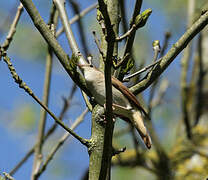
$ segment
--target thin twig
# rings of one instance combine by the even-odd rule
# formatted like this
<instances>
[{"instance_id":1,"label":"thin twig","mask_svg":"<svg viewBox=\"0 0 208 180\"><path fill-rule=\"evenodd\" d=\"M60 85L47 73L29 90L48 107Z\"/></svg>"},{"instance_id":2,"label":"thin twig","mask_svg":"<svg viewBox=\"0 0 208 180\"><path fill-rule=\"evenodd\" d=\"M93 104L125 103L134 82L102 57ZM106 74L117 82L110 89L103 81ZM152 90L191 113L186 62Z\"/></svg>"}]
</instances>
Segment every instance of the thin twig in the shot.
<instances>
[{"instance_id":1,"label":"thin twig","mask_svg":"<svg viewBox=\"0 0 208 180\"><path fill-rule=\"evenodd\" d=\"M149 65L134 73L128 76L124 77L124 80L122 81L129 81L129 79L144 72L153 67L157 64L159 64L162 60L162 58L160 58L160 59Z\"/></svg>"},{"instance_id":2,"label":"thin twig","mask_svg":"<svg viewBox=\"0 0 208 180\"><path fill-rule=\"evenodd\" d=\"M6 39L3 44L2 47L5 51L7 50L11 42L16 31L16 27L19 21L21 15L23 11L23 6L20 2L20 5L18 6L16 14L14 19L12 23L7 36Z\"/></svg>"},{"instance_id":3,"label":"thin twig","mask_svg":"<svg viewBox=\"0 0 208 180\"><path fill-rule=\"evenodd\" d=\"M37 141L37 145L35 149L35 154L34 158L32 174L31 175L32 179L36 179L36 175L41 165L43 158L42 151L42 147L43 145L45 128L47 113L44 109L41 109L40 121L39 124ZM51 49L49 45L47 48L46 65L45 80L44 84L43 97L43 104L47 106L48 106L48 102L50 89L51 80L52 66L52 58L53 54ZM49 23L52 33L55 34L57 24L58 20L58 13L53 5L51 11Z\"/></svg>"},{"instance_id":4,"label":"thin twig","mask_svg":"<svg viewBox=\"0 0 208 180\"><path fill-rule=\"evenodd\" d=\"M152 107L152 102L154 99L153 100L156 90L156 89L159 84L159 80L160 80L159 78L155 80L151 87L148 101L148 113L151 117ZM168 44L168 41L170 37L170 34L169 33L165 33L165 36L163 45L161 49L160 57L162 57L163 56ZM156 51L159 47L160 50L160 44L158 48L156 45ZM154 67L151 69L152 70ZM158 56L158 53L157 54ZM161 85L162 87L162 84Z\"/></svg>"},{"instance_id":5,"label":"thin twig","mask_svg":"<svg viewBox=\"0 0 208 180\"><path fill-rule=\"evenodd\" d=\"M98 39L96 35L96 32L94 31L92 31L94 38L94 40L100 53L103 58L104 56L104 54L100 46L99 40Z\"/></svg>"},{"instance_id":6,"label":"thin twig","mask_svg":"<svg viewBox=\"0 0 208 180\"><path fill-rule=\"evenodd\" d=\"M192 46L192 42L189 43L189 44L184 51L184 53L181 62L181 87L182 105L182 118L184 122L185 128L186 126L186 133L188 138L190 139L192 138L192 134L190 120L190 115L188 106L188 102L190 98L189 95L189 91L190 87L188 81L188 71L191 58L192 50L191 52ZM187 22L187 29L192 26L194 16L195 8L195 0L190 0L188 1Z\"/></svg>"},{"instance_id":7,"label":"thin twig","mask_svg":"<svg viewBox=\"0 0 208 180\"><path fill-rule=\"evenodd\" d=\"M149 104L150 108L151 109L155 107L156 107L161 104L162 101L168 87L169 87L169 83L167 79L165 79L161 81L159 89L157 95L157 97L152 99Z\"/></svg>"},{"instance_id":8,"label":"thin twig","mask_svg":"<svg viewBox=\"0 0 208 180\"><path fill-rule=\"evenodd\" d=\"M148 102L148 114L151 118L152 114L152 108L155 108L161 102L164 95L168 86L168 81L165 80L161 82L159 90L157 96L158 94L157 99L154 99L154 95L156 90L156 88L159 84L159 80L157 79L156 79L153 84L150 90L150 92ZM153 127L153 125L152 121L148 121L148 129L150 129L150 134L153 140L154 145L158 156L160 160L158 161L164 161L165 165L165 166L169 167L169 162L170 164L169 158L164 149L161 143L155 130ZM154 61L157 59L160 48L160 45L156 42L156 46L155 49L153 44L153 46L155 53L153 62ZM165 51L164 46L166 46L167 47L165 43L164 44L162 49ZM155 67L153 65L153 67L151 70ZM154 100L154 104L153 106L153 102ZM166 40L166 35L165 38Z\"/></svg>"},{"instance_id":9,"label":"thin twig","mask_svg":"<svg viewBox=\"0 0 208 180\"><path fill-rule=\"evenodd\" d=\"M159 84L159 80L158 79L156 80L155 81L151 87L151 88L148 101L148 114L151 115L152 108L151 104L154 97L154 96L156 89L157 85ZM155 40L157 41L153 41L153 42L152 46L153 44L154 55L153 62L155 62L158 57L159 53L161 49L160 47L160 43L159 40ZM150 71L152 71L154 67L155 66L153 66Z\"/></svg>"},{"instance_id":10,"label":"thin twig","mask_svg":"<svg viewBox=\"0 0 208 180\"><path fill-rule=\"evenodd\" d=\"M70 18L69 24L73 24L74 23L79 19L83 17L88 13L94 9L96 8L97 4L98 3L95 3L93 4L82 11L81 10L80 14L76 15L71 19ZM63 33L64 32L64 28L63 27L61 28L58 30L57 29L56 37L60 36L62 32Z\"/></svg>"},{"instance_id":11,"label":"thin twig","mask_svg":"<svg viewBox=\"0 0 208 180\"><path fill-rule=\"evenodd\" d=\"M66 11L65 6L65 0L53 0L55 5L57 8L59 12L64 29L65 33L66 33L67 39L71 48L72 52L76 55L79 56L79 64L87 64L87 62L84 58L82 54L81 55L80 50L78 46L73 33L71 29L71 28ZM87 105L87 103L89 102L85 101Z\"/></svg>"},{"instance_id":12,"label":"thin twig","mask_svg":"<svg viewBox=\"0 0 208 180\"><path fill-rule=\"evenodd\" d=\"M157 61L156 61L158 57L160 50L160 45L158 40L155 40L153 43L153 48L154 52L153 63L136 72L128 76L123 78L123 82L127 82L131 79L130 78L136 77L135 76L140 74L146 71L151 68L152 69L153 69L155 65L159 63L162 59L160 59Z\"/></svg>"},{"instance_id":13,"label":"thin twig","mask_svg":"<svg viewBox=\"0 0 208 180\"><path fill-rule=\"evenodd\" d=\"M60 121L61 120L63 119L65 114L70 106L70 103L71 101L77 86L74 84L70 93L69 97L66 99L64 99L64 104L61 112L59 116ZM35 148L37 144L37 142L26 154L19 162L9 173L9 174L13 175L25 162L34 152ZM46 133L45 137L44 135L44 139L43 143L45 143L45 142L48 138L56 129L58 124L56 123L54 123L48 130Z\"/></svg>"},{"instance_id":14,"label":"thin twig","mask_svg":"<svg viewBox=\"0 0 208 180\"><path fill-rule=\"evenodd\" d=\"M161 49L160 56L161 57L162 57L167 49L168 45L171 35L171 33L170 32L166 32L165 35L164 41Z\"/></svg>"},{"instance_id":15,"label":"thin twig","mask_svg":"<svg viewBox=\"0 0 208 180\"><path fill-rule=\"evenodd\" d=\"M26 83L22 81L22 80L18 75L15 70L8 56L4 53L3 56L3 58L5 62L8 66L9 69L11 73L13 78L17 84L18 84L20 88L24 89L38 104L42 106L41 107L45 109L56 122L57 123L68 132L80 142L84 145L88 147L89 145L89 140L83 138L78 135L69 128L59 119L48 109L48 107L43 104L40 100L32 91L26 84Z\"/></svg>"},{"instance_id":16,"label":"thin twig","mask_svg":"<svg viewBox=\"0 0 208 180\"><path fill-rule=\"evenodd\" d=\"M55 154L58 150L64 143L68 138L70 135L67 131L58 141L58 142L53 148L46 159L45 163L43 165L38 172L36 176L38 178L46 169L49 163L53 158ZM83 121L85 116L88 112L88 111L87 107L82 113L74 122L71 126L70 128L73 130Z\"/></svg>"},{"instance_id":17,"label":"thin twig","mask_svg":"<svg viewBox=\"0 0 208 180\"><path fill-rule=\"evenodd\" d=\"M124 7L126 7L125 4L126 1L124 0L120 0L120 4L121 14L122 26L123 32L126 32L128 30L127 19L126 13L127 9Z\"/></svg>"},{"instance_id":18,"label":"thin twig","mask_svg":"<svg viewBox=\"0 0 208 180\"><path fill-rule=\"evenodd\" d=\"M87 64L87 62L84 58L80 52L79 48L75 39L73 32L72 32L70 24L68 18L65 7L65 0L53 0L53 1L59 12L64 29L65 33L66 33L67 39L69 43L71 49L74 54L80 57L79 60L79 64Z\"/></svg>"},{"instance_id":19,"label":"thin twig","mask_svg":"<svg viewBox=\"0 0 208 180\"><path fill-rule=\"evenodd\" d=\"M195 113L195 118L194 126L196 126L199 122L201 114L202 114L203 104L202 97L203 99L203 88L205 81L205 69L203 65L204 64L203 49L202 44L204 40L203 32L202 34L201 32L198 39L197 46L198 56L195 61L198 61L196 62L197 64L198 73L197 77L198 77L196 84L196 101L195 106L194 108L196 112Z\"/></svg>"},{"instance_id":20,"label":"thin twig","mask_svg":"<svg viewBox=\"0 0 208 180\"><path fill-rule=\"evenodd\" d=\"M131 28L124 34L121 36L116 38L116 41L122 41L123 39L132 35L133 32L134 34L134 30L135 32L137 28L135 24L133 24Z\"/></svg>"},{"instance_id":21,"label":"thin twig","mask_svg":"<svg viewBox=\"0 0 208 180\"><path fill-rule=\"evenodd\" d=\"M61 18L62 23L67 37L69 43L73 53L78 54L80 52L76 41L74 37L73 33L70 26L68 18L65 7L65 0L55 0L53 1L59 12L59 14Z\"/></svg>"},{"instance_id":22,"label":"thin twig","mask_svg":"<svg viewBox=\"0 0 208 180\"><path fill-rule=\"evenodd\" d=\"M89 48L87 44L85 31L83 30L85 29L84 26L84 25L81 18L79 18L77 22L79 32L81 44L82 44L85 57L89 54ZM80 14L80 11L79 4L73 0L69 0L69 1L71 4L75 14Z\"/></svg>"},{"instance_id":23,"label":"thin twig","mask_svg":"<svg viewBox=\"0 0 208 180\"><path fill-rule=\"evenodd\" d=\"M91 113L93 108L92 105L89 100L88 97L84 91L81 91L83 97L86 105Z\"/></svg>"}]
</instances>

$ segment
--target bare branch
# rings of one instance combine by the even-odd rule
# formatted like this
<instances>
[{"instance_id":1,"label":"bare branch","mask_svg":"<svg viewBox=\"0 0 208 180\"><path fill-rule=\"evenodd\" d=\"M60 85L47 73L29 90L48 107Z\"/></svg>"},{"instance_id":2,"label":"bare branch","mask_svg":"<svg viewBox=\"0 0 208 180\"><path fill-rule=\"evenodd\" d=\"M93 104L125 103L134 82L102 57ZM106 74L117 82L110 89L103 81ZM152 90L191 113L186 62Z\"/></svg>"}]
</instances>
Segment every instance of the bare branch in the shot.
<instances>
[{"instance_id":1,"label":"bare branch","mask_svg":"<svg viewBox=\"0 0 208 180\"><path fill-rule=\"evenodd\" d=\"M46 159L45 163L43 165L36 175L36 178L38 178L46 169L49 163L53 158L55 154L58 150L64 143L68 138L70 135L67 131L58 141L58 142L53 148ZM82 113L75 121L71 126L70 129L73 130L83 121L85 116L88 112L88 109L85 109Z\"/></svg>"},{"instance_id":2,"label":"bare branch","mask_svg":"<svg viewBox=\"0 0 208 180\"><path fill-rule=\"evenodd\" d=\"M70 101L71 101L77 86L74 84L71 91L69 96L68 98L64 100L64 104L61 113L60 111L59 119L61 120L63 119L65 114L67 111L67 110L70 106ZM37 144L37 142L26 154L15 167L11 170L9 174L13 175L25 162L34 152L35 148ZM46 133L45 137L44 135L44 139L43 143L45 143L49 136L53 134L52 133L56 130L58 124L56 123L54 123L48 130Z\"/></svg>"},{"instance_id":3,"label":"bare branch","mask_svg":"<svg viewBox=\"0 0 208 180\"><path fill-rule=\"evenodd\" d=\"M84 58L80 52L79 48L75 39L72 31L71 28L66 11L65 6L65 0L53 0L59 12L59 14L61 18L62 23L67 37L67 39L71 48L72 52L76 55L80 57L79 60L79 64L87 64L87 62Z\"/></svg>"},{"instance_id":4,"label":"bare branch","mask_svg":"<svg viewBox=\"0 0 208 180\"><path fill-rule=\"evenodd\" d=\"M132 48L135 36L136 31L133 31L133 33L131 33L131 36L128 36L125 46L125 48L123 56L122 60L123 58L124 60L124 58L128 53L131 57L132 55ZM144 0L136 0L134 8L134 11L131 19L130 28L130 30L133 24L132 23L136 21L135 20L136 17L140 12L143 1ZM118 79L122 81L124 76L124 74L121 74L119 71ZM126 62L122 64L122 67L126 67L126 65L128 61L128 59L124 61ZM133 58L132 61L134 61Z\"/></svg>"},{"instance_id":5,"label":"bare branch","mask_svg":"<svg viewBox=\"0 0 208 180\"><path fill-rule=\"evenodd\" d=\"M160 105L162 101L168 87L169 87L169 83L167 79L165 79L161 81L159 89L157 95L157 97L152 99L149 104L150 108L149 106L149 109L155 108L154 107L156 108L159 104Z\"/></svg>"},{"instance_id":6,"label":"bare branch","mask_svg":"<svg viewBox=\"0 0 208 180\"><path fill-rule=\"evenodd\" d=\"M129 37L127 39L126 43L123 57L127 56L126 55L131 53L134 40L136 32L137 29L143 27L146 23L148 19L152 12L152 10L151 9L147 9L140 14L137 12L135 19L133 16L132 21L130 24L130 28L134 26L135 26L135 30L131 32ZM131 58L125 61L121 67L120 73L119 74L118 79L122 81L125 74L130 71L133 66L134 62L135 61ZM137 6L137 1L136 4Z\"/></svg>"},{"instance_id":7,"label":"bare branch","mask_svg":"<svg viewBox=\"0 0 208 180\"><path fill-rule=\"evenodd\" d=\"M161 62L162 60L162 58L160 58L160 59L149 65L134 73L128 76L124 77L124 81L123 79L124 83L125 81L129 81L129 79L138 75L144 72L153 67L157 64Z\"/></svg>"},{"instance_id":8,"label":"bare branch","mask_svg":"<svg viewBox=\"0 0 208 180\"><path fill-rule=\"evenodd\" d=\"M35 149L35 154L34 158L32 174L31 173L32 179L36 179L36 175L41 165L43 157L42 152L42 144L43 146L45 128L47 113L44 109L41 109L40 121L39 124L37 141L37 145ZM45 80L44 84L43 97L43 103L45 106L49 106L48 105L49 94L51 81L52 65L52 51L49 45L47 48L46 65ZM51 27L50 28L53 34L55 35L56 28L58 20L58 14L54 6L52 6L49 23Z\"/></svg>"},{"instance_id":9,"label":"bare branch","mask_svg":"<svg viewBox=\"0 0 208 180\"><path fill-rule=\"evenodd\" d=\"M202 102L203 96L203 89L205 82L205 80L206 68L202 65L205 64L204 61L203 50L202 45L204 40L204 36L203 33L200 33L197 44L197 46L198 58L197 56L195 60L196 62L196 68L198 69L198 73L197 77L198 77L196 84L196 104L194 108L196 112L195 113L195 118L194 126L195 126L199 123L200 117L202 113L203 105L203 100Z\"/></svg>"},{"instance_id":10,"label":"bare branch","mask_svg":"<svg viewBox=\"0 0 208 180\"><path fill-rule=\"evenodd\" d=\"M18 6L16 14L14 19L12 23L9 31L5 41L4 42L2 46L2 48L6 51L8 48L11 42L16 31L16 27L19 21L21 15L23 11L23 6L20 2L20 5Z\"/></svg>"},{"instance_id":11,"label":"bare branch","mask_svg":"<svg viewBox=\"0 0 208 180\"><path fill-rule=\"evenodd\" d=\"M134 94L138 94L151 85L163 72L170 64L176 57L187 45L208 23L208 11L201 15L201 16L184 34L172 47L165 56L163 56L161 61L159 64L154 67L153 71L152 71L149 73L147 75L143 80L136 85L131 88L131 90Z\"/></svg>"},{"instance_id":12,"label":"bare branch","mask_svg":"<svg viewBox=\"0 0 208 180\"><path fill-rule=\"evenodd\" d=\"M37 9L32 1L33 0L20 0L25 8L29 14L34 24L38 30L54 52L60 62L63 66L66 71L77 85L83 90L84 90L86 94L90 95L90 94L89 90L87 90L85 82L81 78L79 73L72 71L71 67L69 63L69 58L67 54L65 52L49 29L45 22L44 22ZM77 58L79 58L79 55L76 55Z\"/></svg>"},{"instance_id":13,"label":"bare branch","mask_svg":"<svg viewBox=\"0 0 208 180\"><path fill-rule=\"evenodd\" d=\"M162 57L167 49L170 37L171 37L171 33L170 32L166 32L165 35L164 41L161 49L160 56L161 57Z\"/></svg>"},{"instance_id":14,"label":"bare branch","mask_svg":"<svg viewBox=\"0 0 208 180\"><path fill-rule=\"evenodd\" d=\"M135 24L133 24L133 25L126 33L121 36L116 38L116 41L121 41L125 38L132 35L132 32L133 34L136 29L137 29Z\"/></svg>"},{"instance_id":15,"label":"bare branch","mask_svg":"<svg viewBox=\"0 0 208 180\"><path fill-rule=\"evenodd\" d=\"M184 124L186 128L186 133L188 138L191 139L192 137L191 126L190 122L190 118L188 106L189 92L190 87L188 82L188 71L191 58L192 50L192 43L190 42L184 51L183 56L181 62L181 84L182 106L182 118L184 122ZM187 23L187 28L191 27L193 21L195 9L195 0L189 0L188 3L187 19L188 25Z\"/></svg>"},{"instance_id":16,"label":"bare branch","mask_svg":"<svg viewBox=\"0 0 208 180\"><path fill-rule=\"evenodd\" d=\"M157 78L159 79L155 80L151 87L151 88L148 101L148 113L151 117L152 107L153 109L152 103L156 90L156 89L159 84L159 80L161 79ZM162 49L160 55L161 58L163 56L166 49L168 45L168 42L170 37L170 33L165 33L165 36L163 46L161 49ZM159 47L157 47L157 45L155 50L158 50L158 48L160 49L160 44ZM158 53L156 51L155 56L157 58ZM151 71L153 69L152 67ZM161 85L162 87L162 84Z\"/></svg>"},{"instance_id":17,"label":"bare branch","mask_svg":"<svg viewBox=\"0 0 208 180\"><path fill-rule=\"evenodd\" d=\"M106 113L105 111L106 126L101 129L98 124L92 126L92 137L96 142L96 148L94 148L90 155L89 179L98 179L102 180L110 178L110 173L112 153L112 139L114 126L114 122L112 120L112 89L111 72L112 58L115 52L117 54L117 45L113 42L115 42L115 38L117 34L118 20L118 0L113 0L107 1L107 5L103 0L98 0L99 6L97 13L97 18L100 24L103 31L102 38L102 44L104 47L104 55L105 59L104 64L105 86L106 100ZM95 140L96 138L93 134L100 134L101 138L99 142ZM95 117L92 115L92 122L96 121ZM96 131L99 127L100 132ZM98 158L96 161L95 163L94 158ZM112 19L110 19L110 14L111 16ZM96 109L94 108L93 112ZM113 11L113 13L109 12ZM94 162L94 167L93 165Z\"/></svg>"},{"instance_id":18,"label":"bare branch","mask_svg":"<svg viewBox=\"0 0 208 180\"><path fill-rule=\"evenodd\" d=\"M98 3L95 3L93 4L82 11L81 10L80 14L76 15L71 19L70 18L69 24L73 24L75 22L79 19L83 17L88 13L94 9L96 8L97 4ZM64 28L63 27L61 28L58 30L57 29L56 37L57 37L63 33L64 32Z\"/></svg>"},{"instance_id":19,"label":"bare branch","mask_svg":"<svg viewBox=\"0 0 208 180\"><path fill-rule=\"evenodd\" d=\"M45 109L56 122L57 123L68 132L74 137L78 140L84 145L88 147L89 145L89 140L83 139L83 138L79 136L69 128L59 119L49 110L47 106L46 106L39 100L37 96L35 96L31 89L27 86L25 82L22 81L22 80L17 74L9 58L6 54L3 54L3 58L6 64L7 64L10 71L12 75L12 76L17 84L18 84L20 88L24 89L37 103L41 105L41 107Z\"/></svg>"},{"instance_id":20,"label":"bare branch","mask_svg":"<svg viewBox=\"0 0 208 180\"><path fill-rule=\"evenodd\" d=\"M79 18L77 22L79 34L81 43L83 47L84 54L85 58L89 53L89 49L86 38L85 30L84 25L81 18ZM69 2L72 6L72 8L75 14L80 14L80 10L78 2L77 2L73 0L69 0Z\"/></svg>"},{"instance_id":21,"label":"bare branch","mask_svg":"<svg viewBox=\"0 0 208 180\"><path fill-rule=\"evenodd\" d=\"M99 52L103 58L104 60L104 54L100 46L99 40L98 39L96 35L96 32L95 31L91 32L93 33L94 39L96 44L99 51Z\"/></svg>"}]
</instances>

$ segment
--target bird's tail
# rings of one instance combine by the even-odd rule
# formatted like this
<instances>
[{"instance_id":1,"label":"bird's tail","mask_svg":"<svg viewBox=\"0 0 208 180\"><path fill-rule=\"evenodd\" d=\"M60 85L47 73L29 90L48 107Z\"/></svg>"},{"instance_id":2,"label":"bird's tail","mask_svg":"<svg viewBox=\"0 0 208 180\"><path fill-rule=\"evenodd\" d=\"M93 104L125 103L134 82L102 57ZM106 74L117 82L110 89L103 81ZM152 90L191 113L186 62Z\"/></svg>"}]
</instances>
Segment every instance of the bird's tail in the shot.
<instances>
[{"instance_id":1,"label":"bird's tail","mask_svg":"<svg viewBox=\"0 0 208 180\"><path fill-rule=\"evenodd\" d=\"M144 124L143 119L142 113L139 111L134 111L132 114L132 116L130 120L132 122L134 126L137 130L144 142L147 148L150 149L152 144L151 139Z\"/></svg>"}]
</instances>

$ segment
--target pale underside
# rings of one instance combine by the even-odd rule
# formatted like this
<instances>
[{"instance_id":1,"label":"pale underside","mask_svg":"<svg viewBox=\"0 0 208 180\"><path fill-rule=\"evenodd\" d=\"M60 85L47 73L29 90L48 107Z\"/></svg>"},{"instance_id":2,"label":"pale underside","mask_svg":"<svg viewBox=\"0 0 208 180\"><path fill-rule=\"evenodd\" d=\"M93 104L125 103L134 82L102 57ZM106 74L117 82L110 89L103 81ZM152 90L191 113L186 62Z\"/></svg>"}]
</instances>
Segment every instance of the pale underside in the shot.
<instances>
[{"instance_id":1,"label":"pale underside","mask_svg":"<svg viewBox=\"0 0 208 180\"><path fill-rule=\"evenodd\" d=\"M137 130L148 148L152 147L151 146L151 139L148 134L145 126L144 125L142 112L144 111L137 100L135 96L119 81L114 78L112 78L112 95L113 113L118 116L125 120L128 119ZM106 97L105 88L104 74L102 72L88 66L84 68L84 74L86 81L87 88L90 90L96 102L102 106L105 106ZM119 88L124 88L122 89Z\"/></svg>"}]
</instances>

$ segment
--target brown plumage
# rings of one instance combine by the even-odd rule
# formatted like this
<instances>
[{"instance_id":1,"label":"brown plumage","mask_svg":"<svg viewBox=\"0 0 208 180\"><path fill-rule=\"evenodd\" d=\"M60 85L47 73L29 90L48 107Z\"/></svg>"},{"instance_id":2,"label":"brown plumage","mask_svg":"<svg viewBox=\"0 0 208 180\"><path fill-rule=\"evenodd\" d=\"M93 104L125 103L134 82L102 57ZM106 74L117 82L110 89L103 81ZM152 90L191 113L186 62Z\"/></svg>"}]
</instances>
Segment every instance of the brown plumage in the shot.
<instances>
[{"instance_id":1,"label":"brown plumage","mask_svg":"<svg viewBox=\"0 0 208 180\"><path fill-rule=\"evenodd\" d=\"M123 84L123 83L114 77L112 77L112 85L118 89L124 94L125 94L127 98L128 98L130 102L134 104L134 106L135 106L144 113L144 114L149 120L149 117L145 110L142 107L134 94L124 85Z\"/></svg>"}]
</instances>

